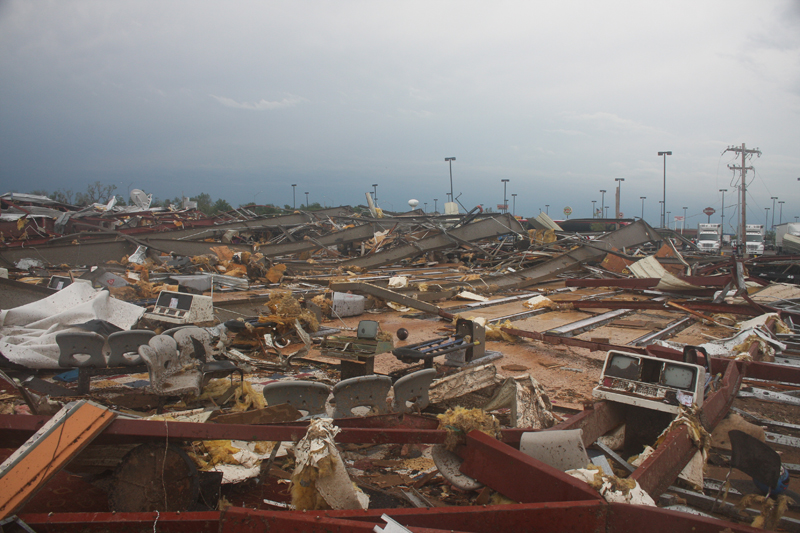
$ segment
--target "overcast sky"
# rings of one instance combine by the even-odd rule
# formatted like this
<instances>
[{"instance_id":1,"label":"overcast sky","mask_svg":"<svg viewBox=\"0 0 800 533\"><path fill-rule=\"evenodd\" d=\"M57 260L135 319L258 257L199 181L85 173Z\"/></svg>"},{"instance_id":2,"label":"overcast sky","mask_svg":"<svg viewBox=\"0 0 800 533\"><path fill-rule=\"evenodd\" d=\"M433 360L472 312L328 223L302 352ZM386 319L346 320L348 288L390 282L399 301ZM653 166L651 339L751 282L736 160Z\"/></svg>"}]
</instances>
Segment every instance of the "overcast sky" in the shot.
<instances>
[{"instance_id":1,"label":"overcast sky","mask_svg":"<svg viewBox=\"0 0 800 533\"><path fill-rule=\"evenodd\" d=\"M738 163L726 147L743 144L763 150L748 178L748 218L762 224L773 195L784 201L783 221L800 213L800 1L387 2L0 1L0 191L83 190L93 181L115 184L122 195L137 187L162 199L205 192L236 205L249 202L292 204L292 182L297 184L297 206L309 199L327 205L362 204L376 182L380 206L401 211L411 197L441 208L450 187L446 157L453 157L453 189L466 208L503 203L503 179L509 179L507 195L516 194L516 214L535 215L547 205L554 219L569 205L575 217L591 217L592 199L600 203L602 188L612 215L615 178L623 178L621 210L625 216L641 215L643 195L646 221L658 225L664 164L657 151L673 151L666 161L667 209L674 216L688 206L687 226L707 219L701 210L712 205L720 216L720 188L727 188L725 221L736 213L735 180L726 165Z\"/></svg>"}]
</instances>

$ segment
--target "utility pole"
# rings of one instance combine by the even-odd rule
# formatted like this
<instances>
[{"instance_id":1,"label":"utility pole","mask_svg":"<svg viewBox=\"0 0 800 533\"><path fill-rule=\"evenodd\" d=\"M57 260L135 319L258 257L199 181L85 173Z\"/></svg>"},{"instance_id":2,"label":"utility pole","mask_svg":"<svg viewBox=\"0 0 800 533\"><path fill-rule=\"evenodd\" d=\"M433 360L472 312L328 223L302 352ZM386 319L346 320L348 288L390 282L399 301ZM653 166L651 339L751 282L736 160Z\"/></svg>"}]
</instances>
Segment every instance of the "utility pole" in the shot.
<instances>
[{"instance_id":1,"label":"utility pole","mask_svg":"<svg viewBox=\"0 0 800 533\"><path fill-rule=\"evenodd\" d=\"M771 197L772 201L773 199L772 216L771 229L774 230L775 224L774 225L775 206L775 201L779 198L777 197Z\"/></svg>"},{"instance_id":2,"label":"utility pole","mask_svg":"<svg viewBox=\"0 0 800 533\"><path fill-rule=\"evenodd\" d=\"M740 208L741 214L741 219L739 231L739 241L740 249L745 250L746 232L746 170L753 170L752 166L746 168L746 158L755 154L760 157L762 152L758 148L754 149L746 149L745 142L740 147L732 146L727 148L725 152L731 151L741 155L741 166L728 165L729 170L741 170L741 182L740 186L741 192Z\"/></svg>"},{"instance_id":3,"label":"utility pole","mask_svg":"<svg viewBox=\"0 0 800 533\"><path fill-rule=\"evenodd\" d=\"M602 195L601 198L601 218L605 218L604 211L605 205L604 200L604 196L607 191L605 190L600 190L599 193L600 191Z\"/></svg>"}]
</instances>

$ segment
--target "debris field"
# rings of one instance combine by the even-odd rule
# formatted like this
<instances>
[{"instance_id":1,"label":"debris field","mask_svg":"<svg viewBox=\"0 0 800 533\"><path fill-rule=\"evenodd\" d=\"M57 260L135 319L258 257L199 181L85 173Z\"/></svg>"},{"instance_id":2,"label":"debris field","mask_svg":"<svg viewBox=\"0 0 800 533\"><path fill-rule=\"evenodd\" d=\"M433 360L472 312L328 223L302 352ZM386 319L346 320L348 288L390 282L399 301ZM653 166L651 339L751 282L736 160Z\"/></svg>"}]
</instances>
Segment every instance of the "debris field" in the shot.
<instances>
[{"instance_id":1,"label":"debris field","mask_svg":"<svg viewBox=\"0 0 800 533\"><path fill-rule=\"evenodd\" d=\"M703 252L678 233L638 222L591 219L578 231L542 215L526 222L506 214L431 215L342 207L265 216L245 207L210 219L193 209L151 209L143 196L129 206L95 205L79 210L38 195L0 195L0 429L2 529L44 531L259 531L269 527L289 531L496 531L500 529L552 531L643 530L749 531L759 528L800 532L800 495L792 491L800 474L800 295L795 275L800 257L788 255L741 256Z\"/></svg>"}]
</instances>

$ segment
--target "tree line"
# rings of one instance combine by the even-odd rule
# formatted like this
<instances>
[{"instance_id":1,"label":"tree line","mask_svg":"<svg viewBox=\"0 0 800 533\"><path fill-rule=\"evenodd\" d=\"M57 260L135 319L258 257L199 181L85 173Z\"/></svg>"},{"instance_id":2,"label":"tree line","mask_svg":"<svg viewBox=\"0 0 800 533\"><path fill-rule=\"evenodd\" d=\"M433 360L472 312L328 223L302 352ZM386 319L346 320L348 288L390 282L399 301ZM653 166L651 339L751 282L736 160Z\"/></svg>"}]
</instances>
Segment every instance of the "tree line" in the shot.
<instances>
[{"instance_id":1,"label":"tree line","mask_svg":"<svg viewBox=\"0 0 800 533\"><path fill-rule=\"evenodd\" d=\"M97 203L107 204L113 196L117 198L116 205L127 206L130 199L116 193L118 187L113 184L104 184L99 181L88 184L86 192L76 192L70 189L60 189L49 193L41 189L29 191L28 193L47 197L59 203L77 207L83 207ZM227 200L219 198L215 200L210 194L203 192L189 198L189 200L197 203L197 210L207 215L211 216L230 211L234 209ZM282 207L269 204L260 207L251 203L247 204L240 204L238 208L245 208L259 215L276 214L292 211L292 206L286 204ZM154 196L150 207L157 207L181 209L183 204L182 197L162 200ZM311 211L325 209L316 201L306 206L302 204L298 208Z\"/></svg>"}]
</instances>

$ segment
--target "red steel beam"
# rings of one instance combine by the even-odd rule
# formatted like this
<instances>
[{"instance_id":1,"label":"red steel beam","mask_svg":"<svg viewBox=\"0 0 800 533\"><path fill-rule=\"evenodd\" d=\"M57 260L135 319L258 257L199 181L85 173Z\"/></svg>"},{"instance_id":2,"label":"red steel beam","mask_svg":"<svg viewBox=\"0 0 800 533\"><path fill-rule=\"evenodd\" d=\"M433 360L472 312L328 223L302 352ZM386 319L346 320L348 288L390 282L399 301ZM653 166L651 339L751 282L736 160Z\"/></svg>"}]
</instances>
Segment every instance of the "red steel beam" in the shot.
<instances>
[{"instance_id":1,"label":"red steel beam","mask_svg":"<svg viewBox=\"0 0 800 533\"><path fill-rule=\"evenodd\" d=\"M509 498L520 503L533 503L559 501L597 501L602 499L599 494L587 484L523 453L477 430L469 433L466 438L468 442L457 452L464 460L460 471Z\"/></svg>"},{"instance_id":2,"label":"red steel beam","mask_svg":"<svg viewBox=\"0 0 800 533\"><path fill-rule=\"evenodd\" d=\"M171 440L179 441L231 439L249 441L277 441L294 442L300 440L306 433L308 425L264 425L220 424L119 419L112 422L95 440L95 444L106 444ZM343 419L336 441L340 443L399 444L413 443L420 444L436 444L444 442L446 435L444 430L422 428L437 422L415 417L410 418L407 426L395 416L385 417L368 417L359 419L365 427L353 427L355 420ZM48 421L50 417L35 415L0 415L0 446L15 446L24 441ZM505 429L503 433L503 442L517 447L524 429Z\"/></svg>"},{"instance_id":3,"label":"red steel beam","mask_svg":"<svg viewBox=\"0 0 800 533\"><path fill-rule=\"evenodd\" d=\"M586 301L559 301L560 304L569 303L576 309L590 309L594 308L609 309L661 310L666 311L676 311L669 308L664 302L642 301L610 300L588 300ZM719 313L726 313L749 316L760 316L762 312L750 305L722 304L716 304L708 302L685 302L680 305L695 311Z\"/></svg>"},{"instance_id":4,"label":"red steel beam","mask_svg":"<svg viewBox=\"0 0 800 533\"><path fill-rule=\"evenodd\" d=\"M659 282L661 278L609 278L605 279L585 278L569 278L564 280L566 287L615 287L631 289L647 289L655 287Z\"/></svg>"},{"instance_id":5,"label":"red steel beam","mask_svg":"<svg viewBox=\"0 0 800 533\"><path fill-rule=\"evenodd\" d=\"M606 531L617 533L640 533L644 530L648 533L673 533L681 531L696 533L720 533L724 531L734 533L755 533L764 531L746 525L674 511L645 506L616 503L611 503Z\"/></svg>"},{"instance_id":6,"label":"red steel beam","mask_svg":"<svg viewBox=\"0 0 800 533\"><path fill-rule=\"evenodd\" d=\"M505 327L500 328L509 334L521 337L540 341L555 345L560 344L584 348L594 351L601 351L618 350L642 355L646 355L645 348L640 347L616 345L607 343L600 343L583 340L573 337L565 337L544 333L527 331L515 328Z\"/></svg>"},{"instance_id":7,"label":"red steel beam","mask_svg":"<svg viewBox=\"0 0 800 533\"><path fill-rule=\"evenodd\" d=\"M448 531L452 529L483 533L530 531L535 523L535 530L541 532L597 533L606 531L605 525L609 508L604 501L578 501L545 503L428 508L369 509L365 511L344 510L340 511L316 511L312 514L327 518L338 518L356 520L374 520L385 513L401 524L413 527L430 527L443 529Z\"/></svg>"},{"instance_id":8,"label":"red steel beam","mask_svg":"<svg viewBox=\"0 0 800 533\"><path fill-rule=\"evenodd\" d=\"M174 422L139 420L118 420L111 423L95 441L97 443L141 442L170 439L175 441L232 439L250 441L299 441L305 434L308 426L284 426ZM342 429L335 439L339 443L370 443L374 444L395 443L423 443L432 444L444 442L445 432L441 430L398 428L362 428L348 427ZM0 429L2 433L3 443L23 438L23 440L39 429L49 418L45 416L0 415Z\"/></svg>"},{"instance_id":9,"label":"red steel beam","mask_svg":"<svg viewBox=\"0 0 800 533\"><path fill-rule=\"evenodd\" d=\"M381 515L372 515L362 520L335 518L323 515L321 511L303 511L299 512L285 511L261 511L242 508L229 508L223 515L219 524L219 533L261 533L267 531L302 533L373 533L375 525L386 526L385 522L381 519ZM455 531L451 525L444 529L437 529L426 527L409 527L411 531L417 533L450 533ZM395 509L381 509L382 512L391 515Z\"/></svg>"},{"instance_id":10,"label":"red steel beam","mask_svg":"<svg viewBox=\"0 0 800 533\"><path fill-rule=\"evenodd\" d=\"M111 513L69 513L23 514L18 516L37 533L103 533L111 531L118 533L140 533L144 531L156 531L164 533L218 533L220 525L220 513L216 511L207 512L181 512Z\"/></svg>"}]
</instances>

